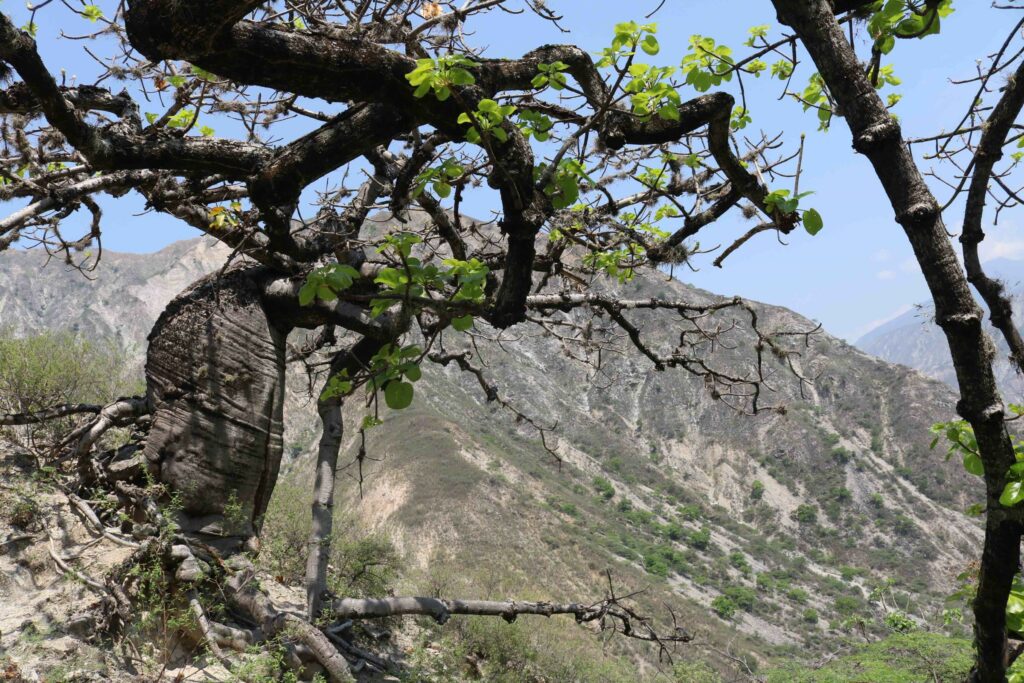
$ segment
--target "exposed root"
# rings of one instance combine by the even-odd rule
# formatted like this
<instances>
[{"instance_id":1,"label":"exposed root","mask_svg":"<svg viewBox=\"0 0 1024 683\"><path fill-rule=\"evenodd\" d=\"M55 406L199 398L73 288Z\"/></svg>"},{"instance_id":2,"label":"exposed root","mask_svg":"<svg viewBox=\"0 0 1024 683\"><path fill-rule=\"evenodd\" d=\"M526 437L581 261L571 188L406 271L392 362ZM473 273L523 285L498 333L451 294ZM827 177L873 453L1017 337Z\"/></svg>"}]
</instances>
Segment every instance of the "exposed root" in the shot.
<instances>
[{"instance_id":1,"label":"exposed root","mask_svg":"<svg viewBox=\"0 0 1024 683\"><path fill-rule=\"evenodd\" d=\"M90 588L100 593L105 596L108 594L104 585L92 578L68 565L65 558L61 557L54 546L54 542L51 535L47 532L48 542L49 554L58 568L63 574L70 575Z\"/></svg>"},{"instance_id":2,"label":"exposed root","mask_svg":"<svg viewBox=\"0 0 1024 683\"><path fill-rule=\"evenodd\" d=\"M225 593L229 604L254 621L260 628L267 639L287 631L309 649L332 683L348 683L354 681L349 669L349 664L323 632L302 618L286 612L279 611L271 602L268 596L255 583L255 570L252 564L242 556L235 556L228 561L228 565L233 572L225 584Z\"/></svg>"},{"instance_id":3,"label":"exposed root","mask_svg":"<svg viewBox=\"0 0 1024 683\"><path fill-rule=\"evenodd\" d=\"M228 671L232 670L233 664L229 658L223 654L220 648L220 640L217 636L199 600L198 594L193 590L189 592L188 599L189 605L192 612L195 617L206 644L212 654Z\"/></svg>"},{"instance_id":4,"label":"exposed root","mask_svg":"<svg viewBox=\"0 0 1024 683\"><path fill-rule=\"evenodd\" d=\"M97 533L103 538L122 546L135 549L139 548L139 544L135 542L123 538L117 535L103 524L90 506L83 500L73 493L68 492L67 496L69 500L83 515L92 525Z\"/></svg>"}]
</instances>

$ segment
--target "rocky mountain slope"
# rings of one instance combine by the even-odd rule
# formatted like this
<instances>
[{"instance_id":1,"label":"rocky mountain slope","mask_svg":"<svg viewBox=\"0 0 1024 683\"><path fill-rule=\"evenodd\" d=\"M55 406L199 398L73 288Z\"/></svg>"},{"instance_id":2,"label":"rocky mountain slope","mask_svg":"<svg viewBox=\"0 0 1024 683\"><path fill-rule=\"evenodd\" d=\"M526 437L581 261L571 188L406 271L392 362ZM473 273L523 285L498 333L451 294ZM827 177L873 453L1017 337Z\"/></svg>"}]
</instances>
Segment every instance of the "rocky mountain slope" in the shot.
<instances>
[{"instance_id":1,"label":"rocky mountain slope","mask_svg":"<svg viewBox=\"0 0 1024 683\"><path fill-rule=\"evenodd\" d=\"M939 327L934 324L934 310L930 304L922 304L865 334L855 342L856 346L869 354L919 370L926 375L956 387L956 380L946 340ZM986 264L986 271L992 276L1002 279L1011 295L1015 320L1021 320L1024 313L1024 263L1006 259L998 259ZM989 325L989 331L996 343L998 354L996 365L997 378L1008 400L1017 401L1024 395L1024 380L1008 363L1008 348L998 331Z\"/></svg>"},{"instance_id":2,"label":"rocky mountain slope","mask_svg":"<svg viewBox=\"0 0 1024 683\"><path fill-rule=\"evenodd\" d=\"M553 427L546 439L559 458L546 451L534 430L485 401L475 379L453 367L426 366L413 408L383 416L387 426L368 431L361 498L354 465L341 470L339 500L354 528L387 532L395 539L406 560L409 590L451 584L441 569L459 575L459 589L476 597L600 598L610 573L622 591L647 588L640 600L656 611L670 605L683 625L698 635L697 649L712 660L727 661L722 652L761 660L771 655L813 656L848 629L883 630L882 617L896 605L918 622L938 623L944 597L979 547L979 526L960 512L980 497L980 484L929 447L928 425L953 415L954 397L948 387L903 367L880 361L822 332L795 359L814 385L803 389L776 359L768 402L786 409L749 416L728 408L698 379L680 370L654 371L646 359L622 344L620 353L606 352L600 371L571 357L580 353L539 328L523 327L500 334L479 329L474 352L505 398L540 424ZM176 244L152 255L105 254L92 282L53 263L43 269L39 253L0 253L0 325L22 335L49 328L72 328L92 337L113 337L137 354L162 305L198 275L218 267L227 252L198 239ZM308 490L316 432L315 412L296 368L286 436L288 491ZM738 373L750 369L756 341L742 317L726 312L713 322L726 330L713 358ZM654 273L622 286L631 299L650 296L712 302L716 296ZM756 304L763 330L809 330L814 324L787 309ZM641 318L645 334L666 344L679 332L651 317ZM350 432L344 460L353 462L356 436ZM363 408L352 406L347 425L357 424ZM891 579L886 600L873 591Z\"/></svg>"}]
</instances>

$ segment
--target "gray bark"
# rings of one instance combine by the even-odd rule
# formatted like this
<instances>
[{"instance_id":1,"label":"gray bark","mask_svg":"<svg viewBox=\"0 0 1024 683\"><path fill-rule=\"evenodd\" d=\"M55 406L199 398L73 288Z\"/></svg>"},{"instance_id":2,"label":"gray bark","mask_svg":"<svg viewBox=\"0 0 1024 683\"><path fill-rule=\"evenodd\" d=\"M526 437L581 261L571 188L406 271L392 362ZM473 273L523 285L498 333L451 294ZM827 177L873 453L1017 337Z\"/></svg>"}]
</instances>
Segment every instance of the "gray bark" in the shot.
<instances>
[{"instance_id":1,"label":"gray bark","mask_svg":"<svg viewBox=\"0 0 1024 683\"><path fill-rule=\"evenodd\" d=\"M319 445L316 467L316 476L312 506L312 524L308 548L306 572L307 618L314 621L321 611L323 598L327 590L327 575L331 537L333 530L333 511L336 467L343 433L342 404L339 397L318 401L318 410L322 425L322 433Z\"/></svg>"},{"instance_id":2,"label":"gray bark","mask_svg":"<svg viewBox=\"0 0 1024 683\"><path fill-rule=\"evenodd\" d=\"M146 365L147 399L154 419L144 453L152 474L180 502L183 530L215 535L250 536L258 532L278 473L282 452L285 332L270 323L262 305L260 281L265 275L263 268L241 268L200 280L170 303L151 331ZM242 506L243 528L227 528L224 516L225 506L232 497Z\"/></svg>"},{"instance_id":3,"label":"gray bark","mask_svg":"<svg viewBox=\"0 0 1024 683\"><path fill-rule=\"evenodd\" d=\"M322 434L319 444L314 495L312 506L312 525L308 549L306 572L307 615L312 621L322 612L327 586L327 574L333 524L333 507L337 461L343 435L342 411L343 397L338 396L318 401L318 410L322 425ZM359 368L367 366L371 358L387 342L393 340L393 336L382 339L363 338L350 349L336 354L331 363L330 376L347 370L352 377Z\"/></svg>"}]
</instances>

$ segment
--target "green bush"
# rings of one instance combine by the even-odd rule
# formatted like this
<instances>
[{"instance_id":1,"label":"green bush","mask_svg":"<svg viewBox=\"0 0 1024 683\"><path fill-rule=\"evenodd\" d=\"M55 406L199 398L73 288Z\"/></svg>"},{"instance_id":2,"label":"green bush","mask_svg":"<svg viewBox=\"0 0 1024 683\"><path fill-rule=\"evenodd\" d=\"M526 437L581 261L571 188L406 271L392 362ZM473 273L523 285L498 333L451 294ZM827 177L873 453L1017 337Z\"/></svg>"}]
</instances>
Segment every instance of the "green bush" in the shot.
<instances>
[{"instance_id":1,"label":"green bush","mask_svg":"<svg viewBox=\"0 0 1024 683\"><path fill-rule=\"evenodd\" d=\"M679 512L680 516L685 520L690 521L696 521L701 515L701 508L694 504L688 504L680 507Z\"/></svg>"},{"instance_id":2,"label":"green bush","mask_svg":"<svg viewBox=\"0 0 1024 683\"><path fill-rule=\"evenodd\" d=\"M745 586L730 586L724 589L724 594L739 608L749 612L753 611L756 605L757 599L757 593L752 589Z\"/></svg>"},{"instance_id":3,"label":"green bush","mask_svg":"<svg viewBox=\"0 0 1024 683\"><path fill-rule=\"evenodd\" d=\"M819 618L818 614L816 610L812 608L808 608L803 611L802 616L803 621L810 624L816 624Z\"/></svg>"},{"instance_id":4,"label":"green bush","mask_svg":"<svg viewBox=\"0 0 1024 683\"><path fill-rule=\"evenodd\" d=\"M808 666L789 660L766 672L766 683L906 683L959 683L967 678L972 662L972 648L969 640L946 637L938 634L917 631L909 634L897 634L880 641L859 646L821 666Z\"/></svg>"},{"instance_id":5,"label":"green bush","mask_svg":"<svg viewBox=\"0 0 1024 683\"><path fill-rule=\"evenodd\" d=\"M850 596L839 596L834 602L834 607L838 613L847 616L854 614L860 610L862 606L862 602L860 599Z\"/></svg>"},{"instance_id":6,"label":"green bush","mask_svg":"<svg viewBox=\"0 0 1024 683\"><path fill-rule=\"evenodd\" d=\"M72 403L105 404L120 396L144 392L140 376L128 361L125 353L112 342L91 342L69 332L45 332L29 337L17 338L8 330L0 330L0 413L19 413L39 411L56 405ZM74 418L69 418L15 428L0 429L0 434L18 446L33 447L53 441L67 431Z\"/></svg>"},{"instance_id":7,"label":"green bush","mask_svg":"<svg viewBox=\"0 0 1024 683\"><path fill-rule=\"evenodd\" d=\"M592 484L594 488L603 499L610 500L615 496L615 489L611 482L606 478L599 476L593 479Z\"/></svg>"},{"instance_id":8,"label":"green bush","mask_svg":"<svg viewBox=\"0 0 1024 683\"><path fill-rule=\"evenodd\" d=\"M699 550L707 550L710 544L711 534L709 527L703 527L697 531L692 531L688 534L687 543L691 546Z\"/></svg>"},{"instance_id":9,"label":"green bush","mask_svg":"<svg viewBox=\"0 0 1024 683\"><path fill-rule=\"evenodd\" d=\"M794 520L801 524L808 525L816 523L817 519L817 512L814 506L807 504L801 504L793 511L792 516Z\"/></svg>"},{"instance_id":10,"label":"green bush","mask_svg":"<svg viewBox=\"0 0 1024 683\"><path fill-rule=\"evenodd\" d=\"M675 663L672 670L672 680L676 683L721 683L723 680L720 675L704 662L696 661L680 661Z\"/></svg>"},{"instance_id":11,"label":"green bush","mask_svg":"<svg viewBox=\"0 0 1024 683\"><path fill-rule=\"evenodd\" d=\"M751 568L743 552L739 551L735 551L730 554L729 559L730 565L744 574L750 572Z\"/></svg>"},{"instance_id":12,"label":"green bush","mask_svg":"<svg viewBox=\"0 0 1024 683\"><path fill-rule=\"evenodd\" d=\"M719 595L713 599L711 606L712 610L722 619L729 620L733 618L737 610L736 604L728 597L724 595Z\"/></svg>"}]
</instances>

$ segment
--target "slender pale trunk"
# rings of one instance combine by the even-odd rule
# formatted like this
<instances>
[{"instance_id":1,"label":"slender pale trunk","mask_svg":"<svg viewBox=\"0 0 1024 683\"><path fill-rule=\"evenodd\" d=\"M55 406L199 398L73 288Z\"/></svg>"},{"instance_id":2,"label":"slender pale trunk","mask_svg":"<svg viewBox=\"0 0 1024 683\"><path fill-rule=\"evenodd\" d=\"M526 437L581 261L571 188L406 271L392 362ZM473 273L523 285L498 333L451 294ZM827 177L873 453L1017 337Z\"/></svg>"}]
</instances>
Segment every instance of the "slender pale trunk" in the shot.
<instances>
[{"instance_id":1,"label":"slender pale trunk","mask_svg":"<svg viewBox=\"0 0 1024 683\"><path fill-rule=\"evenodd\" d=\"M306 569L307 612L311 621L319 615L323 606L323 599L327 589L327 567L330 554L336 468L343 435L342 407L344 397L337 396L318 400L318 409L323 429L319 444L314 495L312 506L312 526L309 539ZM331 376L347 371L349 377L353 377L370 364L371 359L385 344L393 342L402 328L395 328L392 335L381 338L364 337L350 348L337 354L331 362L330 372Z\"/></svg>"},{"instance_id":2,"label":"slender pale trunk","mask_svg":"<svg viewBox=\"0 0 1024 683\"><path fill-rule=\"evenodd\" d=\"M312 525L309 538L306 571L307 617L313 621L320 614L327 589L327 574L331 537L333 530L333 511L336 468L343 434L342 403L338 396L318 401L318 410L322 426L322 434L319 442L314 493L312 505Z\"/></svg>"}]
</instances>

